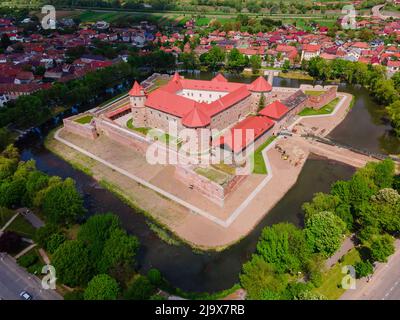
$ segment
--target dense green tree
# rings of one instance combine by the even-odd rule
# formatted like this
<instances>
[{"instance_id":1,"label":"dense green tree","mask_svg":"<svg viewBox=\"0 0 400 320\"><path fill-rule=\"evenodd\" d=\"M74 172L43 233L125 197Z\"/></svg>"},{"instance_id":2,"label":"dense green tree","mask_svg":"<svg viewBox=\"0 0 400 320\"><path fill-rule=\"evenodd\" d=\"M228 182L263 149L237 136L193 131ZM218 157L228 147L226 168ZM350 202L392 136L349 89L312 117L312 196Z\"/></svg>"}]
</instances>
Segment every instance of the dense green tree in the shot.
<instances>
[{"instance_id":1,"label":"dense green tree","mask_svg":"<svg viewBox=\"0 0 400 320\"><path fill-rule=\"evenodd\" d=\"M330 257L341 245L346 228L345 224L339 217L335 215L331 212L321 212L313 215L305 221L305 230L307 241L310 246L314 252L321 253L325 257Z\"/></svg>"},{"instance_id":2,"label":"dense green tree","mask_svg":"<svg viewBox=\"0 0 400 320\"><path fill-rule=\"evenodd\" d=\"M394 161L388 158L382 161L381 161L375 165L374 182L378 189L389 188L391 188L393 183L394 176L395 170L395 166Z\"/></svg>"},{"instance_id":3,"label":"dense green tree","mask_svg":"<svg viewBox=\"0 0 400 320\"><path fill-rule=\"evenodd\" d=\"M138 275L131 283L128 287L124 294L124 298L128 300L147 300L153 295L156 288L153 286L147 277L140 275Z\"/></svg>"},{"instance_id":4,"label":"dense green tree","mask_svg":"<svg viewBox=\"0 0 400 320\"><path fill-rule=\"evenodd\" d=\"M99 272L107 273L112 267L114 267L117 265L123 265L130 269L134 262L134 258L139 247L139 242L137 238L132 236L127 235L125 231L121 229L116 229L111 231L110 237L106 240L102 254L98 263L98 268Z\"/></svg>"},{"instance_id":5,"label":"dense green tree","mask_svg":"<svg viewBox=\"0 0 400 320\"><path fill-rule=\"evenodd\" d=\"M286 287L288 279L286 274L277 274L272 264L268 263L260 256L254 255L251 260L244 264L240 280L242 287L246 290L248 299L262 300L273 299L279 299L283 291Z\"/></svg>"},{"instance_id":6,"label":"dense green tree","mask_svg":"<svg viewBox=\"0 0 400 320\"><path fill-rule=\"evenodd\" d=\"M400 136L400 100L396 100L388 106L387 105L386 110L388 114L392 125L397 136Z\"/></svg>"},{"instance_id":7,"label":"dense green tree","mask_svg":"<svg viewBox=\"0 0 400 320\"><path fill-rule=\"evenodd\" d=\"M42 206L41 206L44 214L50 223L68 224L73 223L84 214L85 210L83 206L83 200L76 188L74 180L67 178L62 182L49 187L46 191L44 195Z\"/></svg>"},{"instance_id":8,"label":"dense green tree","mask_svg":"<svg viewBox=\"0 0 400 320\"><path fill-rule=\"evenodd\" d=\"M276 271L281 273L285 272L296 273L302 270L311 253L308 248L304 234L304 232L293 225L288 223L280 223L264 229L257 245L257 253L266 260L265 261L273 265Z\"/></svg>"},{"instance_id":9,"label":"dense green tree","mask_svg":"<svg viewBox=\"0 0 400 320\"><path fill-rule=\"evenodd\" d=\"M307 219L313 216L314 214L319 213L323 211L329 211L334 212L339 204L340 204L340 198L337 196L326 194L320 192L315 194L311 202L307 202L302 205L302 208L305 213L305 218Z\"/></svg>"},{"instance_id":10,"label":"dense green tree","mask_svg":"<svg viewBox=\"0 0 400 320\"><path fill-rule=\"evenodd\" d=\"M120 226L119 218L115 215L111 213L99 215L94 215L89 218L80 228L78 232L78 240L82 241L87 246L90 256L90 260L98 262L102 258L104 247L106 242L110 237L113 231L117 230Z\"/></svg>"},{"instance_id":11,"label":"dense green tree","mask_svg":"<svg viewBox=\"0 0 400 320\"><path fill-rule=\"evenodd\" d=\"M208 68L213 71L215 71L219 69L221 65L225 62L225 51L221 49L221 48L217 46L213 46L209 51L205 53L200 56L200 61Z\"/></svg>"},{"instance_id":12,"label":"dense green tree","mask_svg":"<svg viewBox=\"0 0 400 320\"><path fill-rule=\"evenodd\" d=\"M119 286L116 280L106 274L97 275L89 282L87 287L84 292L84 300L117 300L119 293Z\"/></svg>"},{"instance_id":13,"label":"dense green tree","mask_svg":"<svg viewBox=\"0 0 400 320\"><path fill-rule=\"evenodd\" d=\"M44 226L36 230L34 237L34 241L41 247L45 249L47 249L47 244L52 235L56 234L61 233L60 227L57 225L49 223L46 223Z\"/></svg>"},{"instance_id":14,"label":"dense green tree","mask_svg":"<svg viewBox=\"0 0 400 320\"><path fill-rule=\"evenodd\" d=\"M252 69L253 74L258 74L258 73L261 68L261 57L258 55L252 55L249 60L250 65Z\"/></svg>"},{"instance_id":15,"label":"dense green tree","mask_svg":"<svg viewBox=\"0 0 400 320\"><path fill-rule=\"evenodd\" d=\"M66 238L64 234L60 233L53 233L48 239L47 244L46 242L46 247L49 253L52 254L59 248L61 244L63 244L66 240Z\"/></svg>"},{"instance_id":16,"label":"dense green tree","mask_svg":"<svg viewBox=\"0 0 400 320\"><path fill-rule=\"evenodd\" d=\"M75 287L76 286L85 286L93 275L93 269L92 264L95 262L89 260L89 253L83 242L76 240L69 240L60 245L52 257L52 263L56 270L58 279L63 283L69 286Z\"/></svg>"},{"instance_id":17,"label":"dense green tree","mask_svg":"<svg viewBox=\"0 0 400 320\"><path fill-rule=\"evenodd\" d=\"M372 240L370 246L370 253L371 257L374 261L383 262L387 262L387 258L395 252L394 242L394 238L387 234L383 234L385 235L376 235Z\"/></svg>"},{"instance_id":18,"label":"dense green tree","mask_svg":"<svg viewBox=\"0 0 400 320\"><path fill-rule=\"evenodd\" d=\"M357 279L362 278L372 274L373 272L373 266L369 260L362 261L358 262L357 262L354 267L355 267L356 275Z\"/></svg>"}]
</instances>

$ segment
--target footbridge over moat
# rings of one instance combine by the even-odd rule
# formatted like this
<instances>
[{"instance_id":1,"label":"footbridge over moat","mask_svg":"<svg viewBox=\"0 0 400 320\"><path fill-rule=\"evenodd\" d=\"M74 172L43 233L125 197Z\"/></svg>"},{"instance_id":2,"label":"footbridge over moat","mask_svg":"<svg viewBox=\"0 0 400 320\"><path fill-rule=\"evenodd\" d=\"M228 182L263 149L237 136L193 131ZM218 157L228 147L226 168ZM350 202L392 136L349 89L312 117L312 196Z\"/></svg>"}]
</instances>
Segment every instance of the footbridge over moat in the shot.
<instances>
[{"instance_id":1,"label":"footbridge over moat","mask_svg":"<svg viewBox=\"0 0 400 320\"><path fill-rule=\"evenodd\" d=\"M312 134L304 134L302 135L293 135L291 138L296 140L296 143L300 146L315 154L334 160L348 164L357 168L365 166L369 162L383 160L389 158L396 162L398 164L400 164L400 157L392 155L388 155L372 152L340 143L328 138L314 135Z\"/></svg>"}]
</instances>

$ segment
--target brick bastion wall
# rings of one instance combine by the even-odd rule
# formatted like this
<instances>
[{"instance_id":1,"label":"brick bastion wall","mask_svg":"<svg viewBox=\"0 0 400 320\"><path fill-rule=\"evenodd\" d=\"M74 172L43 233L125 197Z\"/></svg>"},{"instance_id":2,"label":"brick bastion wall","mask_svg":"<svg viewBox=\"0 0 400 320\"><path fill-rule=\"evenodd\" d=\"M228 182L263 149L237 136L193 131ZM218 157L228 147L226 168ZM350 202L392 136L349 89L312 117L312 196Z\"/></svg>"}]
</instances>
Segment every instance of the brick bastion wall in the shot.
<instances>
[{"instance_id":1,"label":"brick bastion wall","mask_svg":"<svg viewBox=\"0 0 400 320\"><path fill-rule=\"evenodd\" d=\"M188 166L177 166L175 172L175 177L180 181L186 185L194 190L199 192L212 201L218 205L222 207L224 205L224 201L227 196L246 178L246 175L240 175L235 176L229 180L225 185L221 185L195 172L192 167Z\"/></svg>"},{"instance_id":2,"label":"brick bastion wall","mask_svg":"<svg viewBox=\"0 0 400 320\"><path fill-rule=\"evenodd\" d=\"M76 122L76 120L90 114L80 114L78 115L63 119L64 128L68 131L89 139L95 140L98 136L95 125L94 126L93 119L91 123L83 124Z\"/></svg>"},{"instance_id":3,"label":"brick bastion wall","mask_svg":"<svg viewBox=\"0 0 400 320\"><path fill-rule=\"evenodd\" d=\"M319 95L314 96L312 95L309 96L307 102L306 101L306 106L314 109L319 109L329 103L337 97L337 86L324 86L326 87L321 86L301 85L300 88L303 91L325 91L325 92Z\"/></svg>"}]
</instances>

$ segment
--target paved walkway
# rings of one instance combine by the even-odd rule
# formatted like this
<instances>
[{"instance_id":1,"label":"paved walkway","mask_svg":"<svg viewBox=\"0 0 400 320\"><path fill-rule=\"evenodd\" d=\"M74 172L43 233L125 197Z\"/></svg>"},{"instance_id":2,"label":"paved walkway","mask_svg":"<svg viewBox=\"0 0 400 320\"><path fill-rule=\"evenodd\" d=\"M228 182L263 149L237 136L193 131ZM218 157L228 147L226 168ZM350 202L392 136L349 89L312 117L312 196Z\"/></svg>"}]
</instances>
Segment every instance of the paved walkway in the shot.
<instances>
[{"instance_id":1,"label":"paved walkway","mask_svg":"<svg viewBox=\"0 0 400 320\"><path fill-rule=\"evenodd\" d=\"M18 217L19 213L16 213L15 215L11 217L7 223L0 229L0 235L11 225L14 220Z\"/></svg>"},{"instance_id":2,"label":"paved walkway","mask_svg":"<svg viewBox=\"0 0 400 320\"><path fill-rule=\"evenodd\" d=\"M339 250L336 251L334 255L333 255L328 259L326 261L326 268L329 269L337 263L340 259L342 257L349 251L353 248L354 248L354 244L352 240L353 235L350 235L352 236L346 238L343 242Z\"/></svg>"}]
</instances>

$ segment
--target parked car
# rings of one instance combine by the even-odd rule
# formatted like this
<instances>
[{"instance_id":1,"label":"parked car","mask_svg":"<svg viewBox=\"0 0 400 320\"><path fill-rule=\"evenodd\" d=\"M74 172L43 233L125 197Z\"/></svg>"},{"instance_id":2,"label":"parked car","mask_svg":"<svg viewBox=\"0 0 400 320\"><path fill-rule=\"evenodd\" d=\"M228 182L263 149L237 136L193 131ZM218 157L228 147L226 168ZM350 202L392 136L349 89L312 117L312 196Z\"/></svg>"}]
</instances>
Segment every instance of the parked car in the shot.
<instances>
[{"instance_id":1,"label":"parked car","mask_svg":"<svg viewBox=\"0 0 400 320\"><path fill-rule=\"evenodd\" d=\"M21 299L26 300L32 300L33 298L31 294L26 291L22 291L20 294Z\"/></svg>"}]
</instances>

